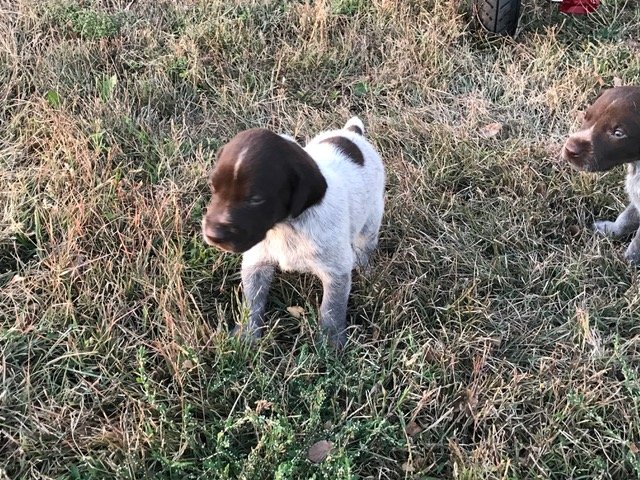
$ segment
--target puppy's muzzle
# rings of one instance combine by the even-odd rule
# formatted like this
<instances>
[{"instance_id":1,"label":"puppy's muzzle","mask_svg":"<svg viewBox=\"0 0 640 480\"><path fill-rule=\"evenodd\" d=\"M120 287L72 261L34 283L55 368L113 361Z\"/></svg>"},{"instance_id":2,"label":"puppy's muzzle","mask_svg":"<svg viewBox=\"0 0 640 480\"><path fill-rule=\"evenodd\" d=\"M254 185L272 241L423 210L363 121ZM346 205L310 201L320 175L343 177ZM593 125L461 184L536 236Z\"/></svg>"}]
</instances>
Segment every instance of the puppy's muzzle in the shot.
<instances>
[{"instance_id":1,"label":"puppy's muzzle","mask_svg":"<svg viewBox=\"0 0 640 480\"><path fill-rule=\"evenodd\" d=\"M238 238L240 233L236 227L229 223L209 222L205 219L203 223L203 235L206 242L211 245L216 246L222 246L231 243Z\"/></svg>"},{"instance_id":2,"label":"puppy's muzzle","mask_svg":"<svg viewBox=\"0 0 640 480\"><path fill-rule=\"evenodd\" d=\"M566 142L564 146L564 150L567 156L571 158L577 158L583 155L588 151L589 147L588 142L580 141L575 139L569 138Z\"/></svg>"},{"instance_id":3,"label":"puppy's muzzle","mask_svg":"<svg viewBox=\"0 0 640 480\"><path fill-rule=\"evenodd\" d=\"M591 144L587 141L581 139L570 137L565 143L562 150L562 158L576 168L581 169L589 169L589 160L591 153Z\"/></svg>"}]
</instances>

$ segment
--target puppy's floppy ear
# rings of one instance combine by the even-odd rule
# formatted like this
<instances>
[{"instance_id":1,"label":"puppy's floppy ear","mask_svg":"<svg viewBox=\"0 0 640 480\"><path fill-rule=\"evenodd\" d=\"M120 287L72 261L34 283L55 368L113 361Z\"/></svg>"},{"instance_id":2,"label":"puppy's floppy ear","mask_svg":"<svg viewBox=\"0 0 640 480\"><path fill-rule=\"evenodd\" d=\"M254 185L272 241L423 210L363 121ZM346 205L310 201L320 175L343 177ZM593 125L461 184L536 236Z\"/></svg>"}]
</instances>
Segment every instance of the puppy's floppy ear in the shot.
<instances>
[{"instance_id":1,"label":"puppy's floppy ear","mask_svg":"<svg viewBox=\"0 0 640 480\"><path fill-rule=\"evenodd\" d=\"M289 159L292 175L291 182L292 180L291 198L289 208L289 214L294 218L300 215L303 211L322 200L327 188L327 184L325 179L315 162L301 147L294 145Z\"/></svg>"},{"instance_id":2,"label":"puppy's floppy ear","mask_svg":"<svg viewBox=\"0 0 640 480\"><path fill-rule=\"evenodd\" d=\"M222 153L224 149L224 145L220 147L216 154L215 160L213 161L212 165L209 170L207 176L207 183L208 185L210 190L213 190L213 178L215 171L216 166L218 163L220 159Z\"/></svg>"},{"instance_id":3,"label":"puppy's floppy ear","mask_svg":"<svg viewBox=\"0 0 640 480\"><path fill-rule=\"evenodd\" d=\"M216 156L216 163L219 160L224 150L225 146L223 144L218 150Z\"/></svg>"}]
</instances>

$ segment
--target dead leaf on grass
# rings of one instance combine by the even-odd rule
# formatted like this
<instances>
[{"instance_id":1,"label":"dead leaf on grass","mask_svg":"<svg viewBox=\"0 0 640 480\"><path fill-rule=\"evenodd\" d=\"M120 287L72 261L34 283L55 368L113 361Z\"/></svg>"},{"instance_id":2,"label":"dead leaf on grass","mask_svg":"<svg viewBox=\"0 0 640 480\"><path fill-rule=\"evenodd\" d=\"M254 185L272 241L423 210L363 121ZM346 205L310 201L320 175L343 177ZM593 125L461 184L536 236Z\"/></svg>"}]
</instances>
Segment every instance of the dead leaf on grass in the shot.
<instances>
[{"instance_id":1,"label":"dead leaf on grass","mask_svg":"<svg viewBox=\"0 0 640 480\"><path fill-rule=\"evenodd\" d=\"M574 237L578 236L580 234L581 230L579 226L577 225L572 225L568 227L568 231L571 236Z\"/></svg>"},{"instance_id":2,"label":"dead leaf on grass","mask_svg":"<svg viewBox=\"0 0 640 480\"><path fill-rule=\"evenodd\" d=\"M418 423L414 421L410 421L405 427L405 431L406 433L409 437L413 437L422 431L422 429Z\"/></svg>"},{"instance_id":3,"label":"dead leaf on grass","mask_svg":"<svg viewBox=\"0 0 640 480\"><path fill-rule=\"evenodd\" d=\"M623 82L621 78L617 77L614 77L613 79L613 83L614 87L616 87L623 86Z\"/></svg>"},{"instance_id":4,"label":"dead leaf on grass","mask_svg":"<svg viewBox=\"0 0 640 480\"><path fill-rule=\"evenodd\" d=\"M486 139L496 137L501 131L504 124L497 122L491 123L481 128L479 132L482 137Z\"/></svg>"},{"instance_id":5,"label":"dead leaf on grass","mask_svg":"<svg viewBox=\"0 0 640 480\"><path fill-rule=\"evenodd\" d=\"M185 370L190 370L195 367L195 363L191 360L187 359L188 360L183 361L182 365L182 369Z\"/></svg>"},{"instance_id":6,"label":"dead leaf on grass","mask_svg":"<svg viewBox=\"0 0 640 480\"><path fill-rule=\"evenodd\" d=\"M544 196L547 194L548 190L547 191L547 187L543 182L542 184L541 182L537 184L534 190L534 191L537 195Z\"/></svg>"},{"instance_id":7,"label":"dead leaf on grass","mask_svg":"<svg viewBox=\"0 0 640 480\"><path fill-rule=\"evenodd\" d=\"M477 396L472 388L466 388L458 394L457 405L459 411L467 410L472 413L478 402Z\"/></svg>"},{"instance_id":8,"label":"dead leaf on grass","mask_svg":"<svg viewBox=\"0 0 640 480\"><path fill-rule=\"evenodd\" d=\"M297 319L299 319L303 317L305 311L303 307L299 306L289 306L291 307L287 307L287 310L291 316Z\"/></svg>"},{"instance_id":9,"label":"dead leaf on grass","mask_svg":"<svg viewBox=\"0 0 640 480\"><path fill-rule=\"evenodd\" d=\"M372 339L374 342L378 340L380 337L380 330L379 328L374 326L374 329L372 335Z\"/></svg>"},{"instance_id":10,"label":"dead leaf on grass","mask_svg":"<svg viewBox=\"0 0 640 480\"><path fill-rule=\"evenodd\" d=\"M628 40L626 43L628 47L632 50L637 51L635 52L640 52L640 41L634 40Z\"/></svg>"},{"instance_id":11,"label":"dead leaf on grass","mask_svg":"<svg viewBox=\"0 0 640 480\"><path fill-rule=\"evenodd\" d=\"M255 408L256 413L260 414L264 411L269 410L271 409L273 405L271 402L261 399L256 401Z\"/></svg>"},{"instance_id":12,"label":"dead leaf on grass","mask_svg":"<svg viewBox=\"0 0 640 480\"><path fill-rule=\"evenodd\" d=\"M322 440L317 442L310 447L308 451L307 458L313 463L319 463L326 459L333 449L333 443L326 440Z\"/></svg>"},{"instance_id":13,"label":"dead leaf on grass","mask_svg":"<svg viewBox=\"0 0 640 480\"><path fill-rule=\"evenodd\" d=\"M415 469L412 463L408 462L404 462L401 467L403 471L408 473L412 473L416 470Z\"/></svg>"},{"instance_id":14,"label":"dead leaf on grass","mask_svg":"<svg viewBox=\"0 0 640 480\"><path fill-rule=\"evenodd\" d=\"M20 275L16 275L11 278L11 280L6 284L9 285L15 284L25 280L25 277L19 276Z\"/></svg>"}]
</instances>

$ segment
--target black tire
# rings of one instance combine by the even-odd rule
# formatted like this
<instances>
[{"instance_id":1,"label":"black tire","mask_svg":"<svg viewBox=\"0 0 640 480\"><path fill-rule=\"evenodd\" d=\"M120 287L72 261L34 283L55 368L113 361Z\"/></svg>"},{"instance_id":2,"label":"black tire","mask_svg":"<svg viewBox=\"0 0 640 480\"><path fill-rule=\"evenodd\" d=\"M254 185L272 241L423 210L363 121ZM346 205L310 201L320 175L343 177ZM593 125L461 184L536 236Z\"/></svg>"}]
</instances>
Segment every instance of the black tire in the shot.
<instances>
[{"instance_id":1,"label":"black tire","mask_svg":"<svg viewBox=\"0 0 640 480\"><path fill-rule=\"evenodd\" d=\"M482 26L490 32L500 35L514 35L517 27L520 13L521 0L475 0L478 19Z\"/></svg>"}]
</instances>

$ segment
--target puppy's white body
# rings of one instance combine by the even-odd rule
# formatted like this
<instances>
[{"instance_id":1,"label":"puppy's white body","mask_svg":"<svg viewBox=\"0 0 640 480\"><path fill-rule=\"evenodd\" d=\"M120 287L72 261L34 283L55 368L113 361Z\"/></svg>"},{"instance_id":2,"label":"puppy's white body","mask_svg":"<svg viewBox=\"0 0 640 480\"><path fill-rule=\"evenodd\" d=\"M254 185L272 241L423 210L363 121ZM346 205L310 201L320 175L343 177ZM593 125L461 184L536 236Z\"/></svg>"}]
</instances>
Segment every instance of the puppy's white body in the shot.
<instances>
[{"instance_id":1,"label":"puppy's white body","mask_svg":"<svg viewBox=\"0 0 640 480\"><path fill-rule=\"evenodd\" d=\"M344 129L325 132L313 138L304 149L317 164L327 183L327 190L321 202L309 208L296 218L291 218L274 226L267 234L265 239L244 253L243 266L265 262L273 263L283 270L314 273L322 276L354 267L358 263L366 262L366 251L368 247L374 248L384 209L384 167L380 157L368 141L362 136L349 130ZM364 155L364 165L358 165L333 144L320 142L333 137L344 137L354 143Z\"/></svg>"},{"instance_id":2,"label":"puppy's white body","mask_svg":"<svg viewBox=\"0 0 640 480\"><path fill-rule=\"evenodd\" d=\"M625 188L630 202L626 209L613 221L602 220L594 222L594 229L598 232L616 237L621 237L635 232L636 235L625 252L625 257L633 263L640 264L640 234L638 230L640 226L640 162L628 163L628 169L625 184Z\"/></svg>"},{"instance_id":3,"label":"puppy's white body","mask_svg":"<svg viewBox=\"0 0 640 480\"><path fill-rule=\"evenodd\" d=\"M351 286L351 271L356 265L366 268L370 253L376 248L384 206L384 188L385 178L382 160L373 147L363 136L349 129L355 129L364 133L362 122L355 116L340 130L327 131L315 137L304 149L316 163L327 184L326 192L320 202L308 208L295 218L290 217L272 227L264 239L243 254L242 276L245 295L250 307L247 333L259 337L263 324L263 313L268 289L276 266L283 270L313 273L319 277L323 285L323 299L320 308L320 325L334 345L344 345L347 304ZM346 139L349 152L339 146L346 143L339 138Z\"/></svg>"},{"instance_id":4,"label":"puppy's white body","mask_svg":"<svg viewBox=\"0 0 640 480\"><path fill-rule=\"evenodd\" d=\"M638 162L631 163L627 165L628 170L625 182L625 189L628 195L630 202L634 207L640 211L640 161Z\"/></svg>"}]
</instances>

